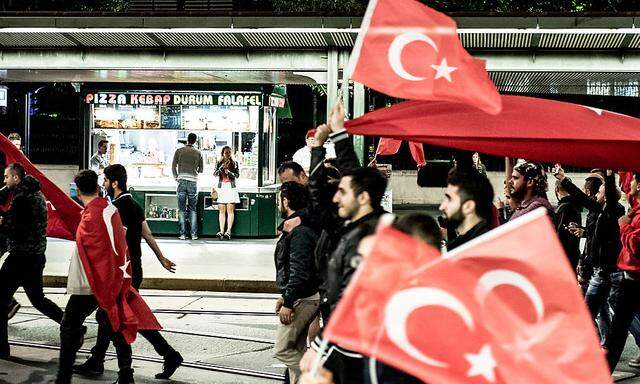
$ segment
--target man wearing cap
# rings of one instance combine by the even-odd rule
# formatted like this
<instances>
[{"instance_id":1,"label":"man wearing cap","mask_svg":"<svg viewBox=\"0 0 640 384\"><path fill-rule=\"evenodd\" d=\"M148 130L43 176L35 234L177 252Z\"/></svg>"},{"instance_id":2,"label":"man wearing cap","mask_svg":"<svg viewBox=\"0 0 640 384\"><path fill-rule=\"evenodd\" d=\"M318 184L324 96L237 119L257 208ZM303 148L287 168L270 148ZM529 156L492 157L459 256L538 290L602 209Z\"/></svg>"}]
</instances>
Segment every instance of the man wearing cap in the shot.
<instances>
[{"instance_id":1,"label":"man wearing cap","mask_svg":"<svg viewBox=\"0 0 640 384\"><path fill-rule=\"evenodd\" d=\"M307 132L306 137L306 145L295 152L292 160L297 163L300 164L308 175L310 171L311 155L311 149L315 143L315 136L316 130L312 129ZM329 142L324 144L324 147L326 151L326 159L330 159L336 157L333 143Z\"/></svg>"}]
</instances>

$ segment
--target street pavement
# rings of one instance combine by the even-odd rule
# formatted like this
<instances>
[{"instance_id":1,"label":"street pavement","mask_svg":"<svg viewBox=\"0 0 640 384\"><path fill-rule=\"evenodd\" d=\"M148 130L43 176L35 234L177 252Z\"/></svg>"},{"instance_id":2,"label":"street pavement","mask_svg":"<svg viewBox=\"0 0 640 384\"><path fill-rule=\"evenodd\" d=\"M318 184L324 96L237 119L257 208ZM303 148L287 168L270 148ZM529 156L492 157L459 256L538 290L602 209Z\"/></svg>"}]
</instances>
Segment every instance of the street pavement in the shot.
<instances>
[{"instance_id":1,"label":"street pavement","mask_svg":"<svg viewBox=\"0 0 640 384\"><path fill-rule=\"evenodd\" d=\"M164 327L163 335L175 349L182 353L186 361L192 363L192 367L182 367L175 373L171 382L176 383L208 384L213 383L232 383L265 384L282 382L276 378L283 374L285 368L272 357L272 343L277 325L277 317L272 315L276 294L251 294L180 291L143 290L142 294ZM54 378L57 368L59 333L57 325L50 320L41 316L29 303L24 292L20 291L15 296L23 306L16 316L10 321L9 338L22 346L12 345L12 361L0 361L0 384L45 383ZM151 345L140 337L133 345L133 354L139 358L134 361L136 382L144 384L160 382L152 377L161 370L161 362L140 360L146 358L158 358ZM636 356L640 350L630 338L622 358L617 375L623 383L640 384L640 371L627 366L628 360ZM98 378L84 378L74 375L74 384L111 383L117 378L117 366L114 356L107 360L105 374ZM208 370L213 365L275 375L276 379L258 378L238 374L215 372ZM97 328L93 316L85 323L89 329L82 349L89 350L95 342ZM63 307L68 299L61 288L46 288L46 295L59 305ZM83 362L87 353L79 353L77 362ZM244 316L238 313L251 313Z\"/></svg>"}]
</instances>

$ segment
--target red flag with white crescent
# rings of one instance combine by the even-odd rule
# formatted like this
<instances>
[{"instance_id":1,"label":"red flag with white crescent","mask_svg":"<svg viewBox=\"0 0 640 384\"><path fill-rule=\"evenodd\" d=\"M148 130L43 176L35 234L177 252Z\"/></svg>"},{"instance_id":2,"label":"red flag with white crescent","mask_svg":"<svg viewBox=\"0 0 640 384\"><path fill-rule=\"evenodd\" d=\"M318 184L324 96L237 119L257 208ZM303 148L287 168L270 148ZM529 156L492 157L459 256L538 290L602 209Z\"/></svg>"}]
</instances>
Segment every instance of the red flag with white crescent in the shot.
<instances>
[{"instance_id":1,"label":"red flag with white crescent","mask_svg":"<svg viewBox=\"0 0 640 384\"><path fill-rule=\"evenodd\" d=\"M430 383L467 384L471 383L602 384L612 381L593 323L564 252L544 209L540 209L490 232L440 257L438 251L415 239L388 227L381 231L372 250L364 259L329 321L323 335L338 345L375 358Z\"/></svg>"},{"instance_id":2,"label":"red flag with white crescent","mask_svg":"<svg viewBox=\"0 0 640 384\"><path fill-rule=\"evenodd\" d=\"M28 160L26 156L6 137L0 134L0 152L4 153L5 157L6 165L16 162L20 163L24 166L26 174L31 175L39 181L41 188L43 194L48 203L48 215L47 236L66 239L73 241L81 215L82 207L70 198L66 193L50 180Z\"/></svg>"},{"instance_id":3,"label":"red flag with white crescent","mask_svg":"<svg viewBox=\"0 0 640 384\"><path fill-rule=\"evenodd\" d=\"M92 291L99 305L107 314L111 325L114 330L122 333L128 343L132 343L135 339L138 330L157 330L162 328L155 317L138 292L131 284L131 266L126 243L125 232L117 209L102 198L96 198L85 207L76 235L76 242L83 269Z\"/></svg>"},{"instance_id":4,"label":"red flag with white crescent","mask_svg":"<svg viewBox=\"0 0 640 384\"><path fill-rule=\"evenodd\" d=\"M471 105L491 114L499 113L501 109L501 99L485 68L485 61L474 58L466 52L458 37L456 24L453 19L414 0L370 0L360 31L352 52L347 73L350 78L383 93L400 98L416 100L447 100Z\"/></svg>"}]
</instances>

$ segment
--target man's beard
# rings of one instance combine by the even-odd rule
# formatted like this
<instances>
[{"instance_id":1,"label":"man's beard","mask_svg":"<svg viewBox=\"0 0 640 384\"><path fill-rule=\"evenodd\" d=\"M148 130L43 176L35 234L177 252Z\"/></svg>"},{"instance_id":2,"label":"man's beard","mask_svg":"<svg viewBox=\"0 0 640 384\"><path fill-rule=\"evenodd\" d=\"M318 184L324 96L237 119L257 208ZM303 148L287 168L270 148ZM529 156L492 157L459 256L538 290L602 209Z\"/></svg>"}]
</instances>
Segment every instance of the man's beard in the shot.
<instances>
[{"instance_id":1,"label":"man's beard","mask_svg":"<svg viewBox=\"0 0 640 384\"><path fill-rule=\"evenodd\" d=\"M447 221L451 227L456 228L460 226L464 220L465 218L462 212L462 209L458 209L457 211L452 214L452 215L453 216L447 217Z\"/></svg>"},{"instance_id":2,"label":"man's beard","mask_svg":"<svg viewBox=\"0 0 640 384\"><path fill-rule=\"evenodd\" d=\"M110 186L107 186L106 189L107 194L112 200L115 196L115 189Z\"/></svg>"},{"instance_id":3,"label":"man's beard","mask_svg":"<svg viewBox=\"0 0 640 384\"><path fill-rule=\"evenodd\" d=\"M524 197L526 193L526 190L523 185L523 187L517 190L513 187L512 186L511 193L511 197L516 199L517 200L522 200Z\"/></svg>"}]
</instances>

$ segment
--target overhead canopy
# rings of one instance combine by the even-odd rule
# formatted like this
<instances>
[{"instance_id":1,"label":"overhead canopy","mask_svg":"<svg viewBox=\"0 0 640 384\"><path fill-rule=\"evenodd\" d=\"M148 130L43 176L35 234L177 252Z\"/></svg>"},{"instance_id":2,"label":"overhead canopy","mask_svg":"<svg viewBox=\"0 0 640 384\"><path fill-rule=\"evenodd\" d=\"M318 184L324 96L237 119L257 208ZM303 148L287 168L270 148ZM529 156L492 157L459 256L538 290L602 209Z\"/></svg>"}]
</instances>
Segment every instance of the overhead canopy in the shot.
<instances>
[{"instance_id":1,"label":"overhead canopy","mask_svg":"<svg viewBox=\"0 0 640 384\"><path fill-rule=\"evenodd\" d=\"M640 171L640 119L603 110L566 102L519 96L503 96L503 111L497 115L489 115L475 108L460 103L409 101L386 108L380 109L346 123L347 130L353 134L388 137L421 142L444 147L552 163L558 162L583 167L594 167Z\"/></svg>"}]
</instances>

